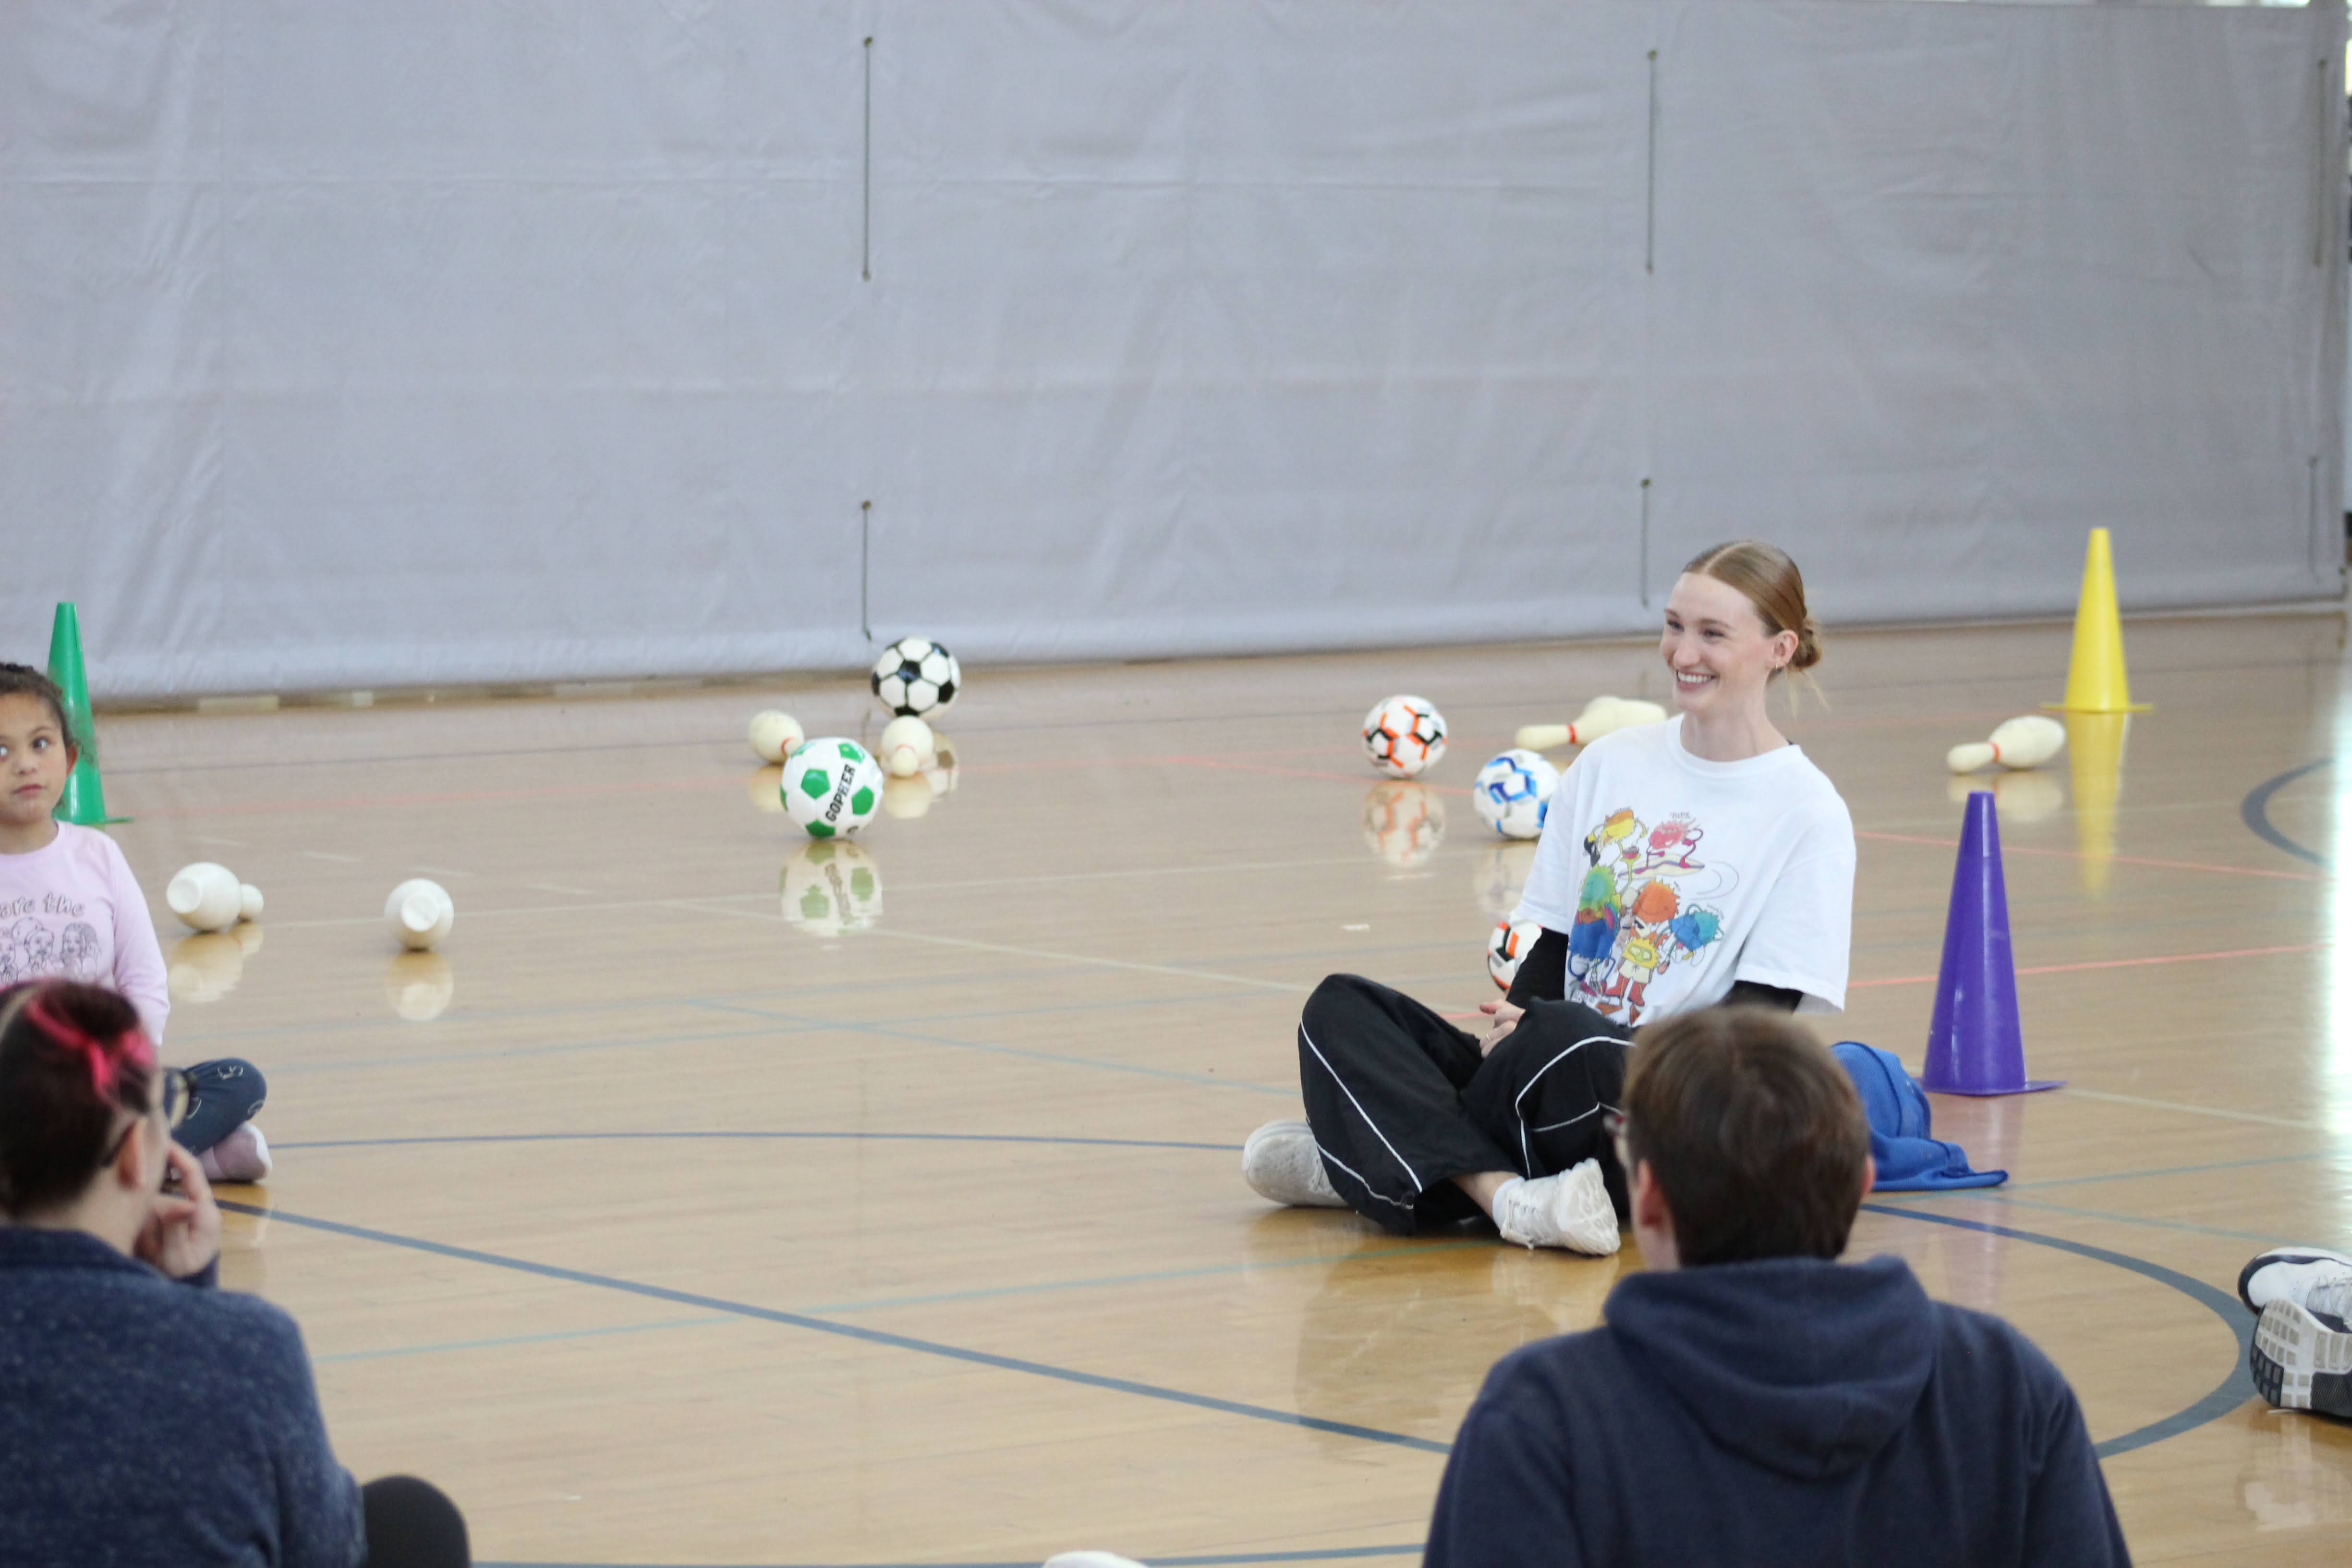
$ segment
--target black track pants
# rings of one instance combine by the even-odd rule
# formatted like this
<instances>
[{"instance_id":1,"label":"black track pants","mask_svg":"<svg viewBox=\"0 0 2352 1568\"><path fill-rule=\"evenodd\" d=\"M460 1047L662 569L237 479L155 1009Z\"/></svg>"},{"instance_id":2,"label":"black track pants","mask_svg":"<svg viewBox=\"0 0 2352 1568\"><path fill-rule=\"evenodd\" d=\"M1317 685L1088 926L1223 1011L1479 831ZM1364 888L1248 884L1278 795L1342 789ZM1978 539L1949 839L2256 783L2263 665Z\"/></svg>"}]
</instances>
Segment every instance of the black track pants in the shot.
<instances>
[{"instance_id":1,"label":"black track pants","mask_svg":"<svg viewBox=\"0 0 2352 1568\"><path fill-rule=\"evenodd\" d=\"M1355 1210L1395 1234L1471 1217L1478 1208L1449 1178L1491 1170L1547 1176L1597 1156L1621 1219L1629 1211L1624 1182L1602 1124L1604 1111L1616 1109L1627 1063L1629 1032L1579 1003L1538 1001L1491 1055L1481 1058L1476 1039L1402 993L1356 975L1327 977L1307 1002L1298 1033L1303 1099L1332 1184Z\"/></svg>"}]
</instances>

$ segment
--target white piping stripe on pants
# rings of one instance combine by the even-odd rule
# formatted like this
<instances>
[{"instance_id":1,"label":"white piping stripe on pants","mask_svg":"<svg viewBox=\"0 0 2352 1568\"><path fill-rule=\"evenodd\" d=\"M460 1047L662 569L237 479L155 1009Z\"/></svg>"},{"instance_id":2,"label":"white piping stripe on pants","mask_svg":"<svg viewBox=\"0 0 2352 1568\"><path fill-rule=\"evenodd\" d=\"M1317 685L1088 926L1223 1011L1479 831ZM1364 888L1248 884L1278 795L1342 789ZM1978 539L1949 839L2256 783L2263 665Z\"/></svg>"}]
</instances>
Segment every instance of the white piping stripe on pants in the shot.
<instances>
[{"instance_id":1,"label":"white piping stripe on pants","mask_svg":"<svg viewBox=\"0 0 2352 1568\"><path fill-rule=\"evenodd\" d=\"M1374 1189L1360 1173L1322 1148L1318 1141L1317 1147L1319 1154L1333 1165L1357 1181L1363 1188L1368 1196L1410 1212L1414 1209L1414 1204L1392 1199Z\"/></svg>"},{"instance_id":2,"label":"white piping stripe on pants","mask_svg":"<svg viewBox=\"0 0 2352 1568\"><path fill-rule=\"evenodd\" d=\"M1405 1172L1417 1192L1424 1189L1425 1184L1371 1119L1305 1028L1303 1023L1299 1026L1299 1037L1339 1088L1360 1116Z\"/></svg>"},{"instance_id":3,"label":"white piping stripe on pants","mask_svg":"<svg viewBox=\"0 0 2352 1568\"><path fill-rule=\"evenodd\" d=\"M1620 1045L1626 1044L1612 1034L1580 1039L1558 1053L1532 1076L1514 1098L1514 1112L1521 1129L1522 1162L1526 1170L1532 1173L1534 1166L1528 1138L1530 1132L1520 1108L1525 1096L1547 1072L1577 1051L1591 1044L1604 1042ZM1538 1131L1549 1131L1572 1124L1593 1112L1589 1110L1575 1118Z\"/></svg>"}]
</instances>

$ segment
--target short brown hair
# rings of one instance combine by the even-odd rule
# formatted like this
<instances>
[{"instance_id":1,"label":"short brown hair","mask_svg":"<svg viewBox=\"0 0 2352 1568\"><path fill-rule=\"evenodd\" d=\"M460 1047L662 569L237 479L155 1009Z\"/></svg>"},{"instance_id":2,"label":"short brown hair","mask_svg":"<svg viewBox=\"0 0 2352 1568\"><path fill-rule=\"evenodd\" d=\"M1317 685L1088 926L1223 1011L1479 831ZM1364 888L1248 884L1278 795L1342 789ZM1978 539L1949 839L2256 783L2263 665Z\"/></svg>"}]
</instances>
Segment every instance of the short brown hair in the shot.
<instances>
[{"instance_id":1,"label":"short brown hair","mask_svg":"<svg viewBox=\"0 0 2352 1568\"><path fill-rule=\"evenodd\" d=\"M1676 1251L1682 1264L1694 1266L1793 1256L1835 1258L1843 1251L1861 1198L1870 1136L1857 1094L1843 1068L1805 1027L1784 1014L1744 1007L1716 1008L1674 1017L1646 1030L1633 1051L1622 1097L1627 1164L1649 1163L1672 1215Z\"/></svg>"},{"instance_id":2,"label":"short brown hair","mask_svg":"<svg viewBox=\"0 0 2352 1568\"><path fill-rule=\"evenodd\" d=\"M1778 547L1761 541L1739 541L1715 545L1691 560L1683 569L1684 573L1716 578L1740 591L1755 606L1769 636L1790 630L1797 635L1797 647L1788 667L1797 672L1806 671L1821 660L1820 628L1808 613L1802 576L1792 558Z\"/></svg>"}]
</instances>

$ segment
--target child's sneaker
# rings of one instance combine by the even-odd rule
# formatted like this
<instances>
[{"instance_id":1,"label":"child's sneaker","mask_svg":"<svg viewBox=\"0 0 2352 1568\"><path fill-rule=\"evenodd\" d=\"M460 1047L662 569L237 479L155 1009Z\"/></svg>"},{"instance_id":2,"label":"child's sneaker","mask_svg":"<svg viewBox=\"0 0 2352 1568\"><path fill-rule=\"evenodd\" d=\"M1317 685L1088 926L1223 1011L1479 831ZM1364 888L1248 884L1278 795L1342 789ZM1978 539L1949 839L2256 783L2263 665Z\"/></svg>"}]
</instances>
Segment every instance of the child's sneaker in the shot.
<instances>
[{"instance_id":1,"label":"child's sneaker","mask_svg":"<svg viewBox=\"0 0 2352 1568\"><path fill-rule=\"evenodd\" d=\"M199 1162L208 1180L215 1183L247 1184L257 1183L267 1177L274 1167L265 1139L257 1124L248 1121L239 1125L217 1143L199 1155Z\"/></svg>"},{"instance_id":2,"label":"child's sneaker","mask_svg":"<svg viewBox=\"0 0 2352 1568\"><path fill-rule=\"evenodd\" d=\"M1590 1158L1567 1172L1541 1178L1522 1178L1505 1184L1495 1195L1493 1215L1505 1239L1528 1247L1554 1247L1594 1256L1614 1255L1622 1247L1622 1233L1597 1161Z\"/></svg>"},{"instance_id":3,"label":"child's sneaker","mask_svg":"<svg viewBox=\"0 0 2352 1568\"><path fill-rule=\"evenodd\" d=\"M2238 1295L2250 1310L2260 1316L2273 1300L2287 1300L2301 1304L2311 1289L2319 1284L2352 1275L2352 1256L2307 1246L2273 1248L2253 1256L2242 1268L2238 1282Z\"/></svg>"},{"instance_id":4,"label":"child's sneaker","mask_svg":"<svg viewBox=\"0 0 2352 1568\"><path fill-rule=\"evenodd\" d=\"M2319 1314L2293 1300L2275 1298L2263 1309L2250 1353L2249 1369L2259 1394L2273 1407L2352 1418L2352 1336L2341 1316ZM2331 1304L2343 1308L2352 1290L2331 1285L2338 1299Z\"/></svg>"},{"instance_id":5,"label":"child's sneaker","mask_svg":"<svg viewBox=\"0 0 2352 1568\"><path fill-rule=\"evenodd\" d=\"M1255 1193L1272 1202L1289 1206L1347 1207L1332 1185L1309 1124L1302 1121L1276 1121L1259 1127L1244 1142L1242 1165L1244 1179Z\"/></svg>"}]
</instances>

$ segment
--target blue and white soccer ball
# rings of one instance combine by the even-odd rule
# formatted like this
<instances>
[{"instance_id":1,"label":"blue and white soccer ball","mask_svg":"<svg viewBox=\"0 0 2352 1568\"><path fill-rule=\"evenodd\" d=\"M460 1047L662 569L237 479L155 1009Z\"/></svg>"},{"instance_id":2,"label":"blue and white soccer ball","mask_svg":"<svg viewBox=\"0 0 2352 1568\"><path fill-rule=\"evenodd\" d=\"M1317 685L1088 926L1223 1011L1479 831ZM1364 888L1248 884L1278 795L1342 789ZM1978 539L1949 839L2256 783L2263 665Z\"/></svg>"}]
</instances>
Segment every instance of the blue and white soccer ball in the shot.
<instances>
[{"instance_id":1,"label":"blue and white soccer ball","mask_svg":"<svg viewBox=\"0 0 2352 1568\"><path fill-rule=\"evenodd\" d=\"M1547 817L1549 804L1559 783L1559 772L1548 759L1531 750L1513 749L1496 755L1481 768L1473 784L1474 805L1483 820L1506 838L1528 839L1538 837Z\"/></svg>"},{"instance_id":2,"label":"blue and white soccer ball","mask_svg":"<svg viewBox=\"0 0 2352 1568\"><path fill-rule=\"evenodd\" d=\"M890 645L876 661L871 673L871 687L879 703L896 717L929 718L946 710L954 701L961 680L958 662L946 647L921 637L908 637Z\"/></svg>"}]
</instances>

